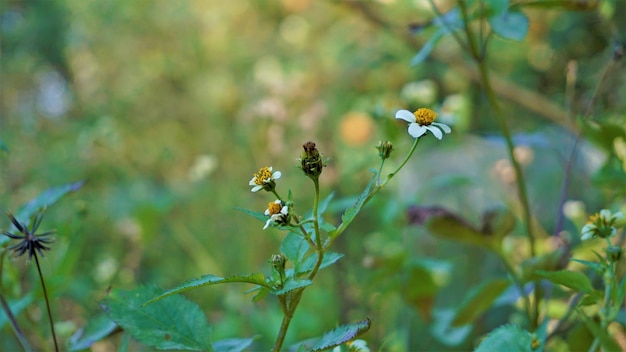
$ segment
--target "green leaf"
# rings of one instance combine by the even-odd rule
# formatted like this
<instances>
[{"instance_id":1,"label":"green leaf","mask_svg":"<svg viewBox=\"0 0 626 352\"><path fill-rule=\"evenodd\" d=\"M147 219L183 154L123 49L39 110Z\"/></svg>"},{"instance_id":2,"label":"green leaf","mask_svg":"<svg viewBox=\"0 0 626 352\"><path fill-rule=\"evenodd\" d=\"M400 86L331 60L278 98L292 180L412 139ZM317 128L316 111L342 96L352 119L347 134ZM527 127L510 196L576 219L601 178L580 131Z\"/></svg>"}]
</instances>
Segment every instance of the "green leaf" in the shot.
<instances>
[{"instance_id":1,"label":"green leaf","mask_svg":"<svg viewBox=\"0 0 626 352\"><path fill-rule=\"evenodd\" d=\"M20 312L31 304L33 300L33 295L30 293L18 300L12 300L7 303L13 316L16 317L18 316ZM8 324L9 320L4 309L0 309L0 330L7 322Z\"/></svg>"},{"instance_id":2,"label":"green leaf","mask_svg":"<svg viewBox=\"0 0 626 352\"><path fill-rule=\"evenodd\" d=\"M158 296L146 301L142 306L145 306L172 295L180 293L188 290L205 286L227 283L239 282L240 283L249 283L270 288L266 281L265 276L261 273L252 273L254 274L242 275L235 275L224 278L212 275L204 275L198 278L190 280L180 285L165 292Z\"/></svg>"},{"instance_id":3,"label":"green leaf","mask_svg":"<svg viewBox=\"0 0 626 352\"><path fill-rule=\"evenodd\" d=\"M589 278L580 272L576 272L567 270L555 271L549 271L537 270L536 274L552 282L569 288L578 292L589 293L593 292L593 288L589 279Z\"/></svg>"},{"instance_id":4,"label":"green leaf","mask_svg":"<svg viewBox=\"0 0 626 352\"><path fill-rule=\"evenodd\" d=\"M532 343L532 337L530 333L521 329L517 326L511 325L507 325L500 327L493 331L485 338L482 341L475 352L491 352L496 351L519 352L530 352L534 351L531 347Z\"/></svg>"},{"instance_id":5,"label":"green leaf","mask_svg":"<svg viewBox=\"0 0 626 352\"><path fill-rule=\"evenodd\" d=\"M432 52L438 43L445 35L449 33L448 29L441 28L435 32L424 44L414 57L411 59L410 64L412 66L416 66L420 64L425 61Z\"/></svg>"},{"instance_id":6,"label":"green leaf","mask_svg":"<svg viewBox=\"0 0 626 352\"><path fill-rule=\"evenodd\" d=\"M447 262L424 259L413 259L408 263L408 267L404 269L403 275L405 278L402 283L401 288L401 292L403 299L416 309L426 320L430 320L432 308L436 295L440 288L448 283L451 271L451 265Z\"/></svg>"},{"instance_id":7,"label":"green leaf","mask_svg":"<svg viewBox=\"0 0 626 352\"><path fill-rule=\"evenodd\" d=\"M280 252L288 258L294 265L294 266L298 266L302 260L309 249L309 244L302 236L292 232L290 232L285 237L281 243L280 248Z\"/></svg>"},{"instance_id":8,"label":"green leaf","mask_svg":"<svg viewBox=\"0 0 626 352\"><path fill-rule=\"evenodd\" d=\"M371 189L375 182L377 178L377 172L373 170L373 175L363 191L359 196L356 201L354 205L347 209L344 213L341 218L342 222L338 229L328 234L330 239L334 238L344 230L354 219L358 214L368 198Z\"/></svg>"},{"instance_id":9,"label":"green leaf","mask_svg":"<svg viewBox=\"0 0 626 352\"><path fill-rule=\"evenodd\" d=\"M579 309L575 309L581 319L594 336L596 338L600 341L600 344L605 351L622 351L620 345L616 342L614 338L607 333L606 329L604 329L594 321L588 317Z\"/></svg>"},{"instance_id":10,"label":"green leaf","mask_svg":"<svg viewBox=\"0 0 626 352\"><path fill-rule=\"evenodd\" d=\"M300 265L296 271L297 275L305 273L312 271L314 267L317 260L317 256L318 255L314 254L309 256L303 261L301 267ZM326 252L320 266L320 270L333 264L343 257L343 254L331 252Z\"/></svg>"},{"instance_id":11,"label":"green leaf","mask_svg":"<svg viewBox=\"0 0 626 352\"><path fill-rule=\"evenodd\" d=\"M510 39L520 41L525 38L529 28L529 21L526 15L521 12L515 11L508 11L508 10L489 18L489 22L494 32L505 39Z\"/></svg>"},{"instance_id":12,"label":"green leaf","mask_svg":"<svg viewBox=\"0 0 626 352\"><path fill-rule=\"evenodd\" d=\"M371 319L369 318L353 323L340 326L326 333L310 348L305 348L306 351L321 351L330 349L339 346L356 338L369 330L371 323Z\"/></svg>"},{"instance_id":13,"label":"green leaf","mask_svg":"<svg viewBox=\"0 0 626 352\"><path fill-rule=\"evenodd\" d=\"M259 212L246 209L238 207L236 207L233 209L243 213L251 216L264 223L268 220L268 216L266 216L263 212Z\"/></svg>"},{"instance_id":14,"label":"green leaf","mask_svg":"<svg viewBox=\"0 0 626 352\"><path fill-rule=\"evenodd\" d=\"M579 305L584 306L596 305L597 304L603 301L604 297L604 292L599 290L595 290L588 294L585 294L580 301Z\"/></svg>"},{"instance_id":15,"label":"green leaf","mask_svg":"<svg viewBox=\"0 0 626 352\"><path fill-rule=\"evenodd\" d=\"M29 225L31 217L41 209L52 205L65 195L71 192L79 190L83 186L83 181L77 182L55 187L49 188L42 192L33 199L23 205L15 215L16 218L22 223ZM0 236L0 245L10 240L7 236ZM12 223L9 231L16 230Z\"/></svg>"},{"instance_id":16,"label":"green leaf","mask_svg":"<svg viewBox=\"0 0 626 352\"><path fill-rule=\"evenodd\" d=\"M603 265L599 264L601 263L587 261L574 258L570 258L571 261L577 262L587 266L592 269L597 273L603 273L604 269Z\"/></svg>"},{"instance_id":17,"label":"green leaf","mask_svg":"<svg viewBox=\"0 0 626 352\"><path fill-rule=\"evenodd\" d=\"M319 202L318 209L318 214L320 215L324 213L327 209L330 202L333 198L334 196L334 192L331 192L328 196L321 201Z\"/></svg>"},{"instance_id":18,"label":"green leaf","mask_svg":"<svg viewBox=\"0 0 626 352\"><path fill-rule=\"evenodd\" d=\"M509 0L488 0L483 3L487 6L487 16L489 17L495 15L500 14L505 11L506 11L509 5Z\"/></svg>"},{"instance_id":19,"label":"green leaf","mask_svg":"<svg viewBox=\"0 0 626 352\"><path fill-rule=\"evenodd\" d=\"M215 352L239 352L243 351L250 346L251 346L254 341L254 338L234 338L230 339L226 339L218 341L213 343L213 348Z\"/></svg>"},{"instance_id":20,"label":"green leaf","mask_svg":"<svg viewBox=\"0 0 626 352\"><path fill-rule=\"evenodd\" d=\"M521 282L524 283L542 278L535 273L538 271L557 271L563 268L567 263L566 260L570 253L566 247L561 247L552 252L546 253L526 259L520 264L521 272Z\"/></svg>"},{"instance_id":21,"label":"green leaf","mask_svg":"<svg viewBox=\"0 0 626 352\"><path fill-rule=\"evenodd\" d=\"M490 307L491 307L494 302L504 291L511 283L507 280L503 279L497 279L484 282L467 294L463 302L457 311L454 318L451 323L452 328L472 323L474 321Z\"/></svg>"},{"instance_id":22,"label":"green leaf","mask_svg":"<svg viewBox=\"0 0 626 352\"><path fill-rule=\"evenodd\" d=\"M273 291L272 292L273 294L278 295L283 295L294 290L311 285L312 284L312 280L287 280L283 288L279 290Z\"/></svg>"},{"instance_id":23,"label":"green leaf","mask_svg":"<svg viewBox=\"0 0 626 352\"><path fill-rule=\"evenodd\" d=\"M87 349L91 347L93 343L99 341L108 336L119 326L105 314L101 314L89 320L86 326L80 329L70 337L67 347L69 351L78 351Z\"/></svg>"},{"instance_id":24,"label":"green leaf","mask_svg":"<svg viewBox=\"0 0 626 352\"><path fill-rule=\"evenodd\" d=\"M142 307L142 303L159 293L160 289L150 286L142 286L132 290L113 290L102 302L103 308L110 318L141 343L161 349L174 349L189 350L212 351L211 340L211 330L203 313L199 306L179 295L170 297L146 307Z\"/></svg>"}]
</instances>

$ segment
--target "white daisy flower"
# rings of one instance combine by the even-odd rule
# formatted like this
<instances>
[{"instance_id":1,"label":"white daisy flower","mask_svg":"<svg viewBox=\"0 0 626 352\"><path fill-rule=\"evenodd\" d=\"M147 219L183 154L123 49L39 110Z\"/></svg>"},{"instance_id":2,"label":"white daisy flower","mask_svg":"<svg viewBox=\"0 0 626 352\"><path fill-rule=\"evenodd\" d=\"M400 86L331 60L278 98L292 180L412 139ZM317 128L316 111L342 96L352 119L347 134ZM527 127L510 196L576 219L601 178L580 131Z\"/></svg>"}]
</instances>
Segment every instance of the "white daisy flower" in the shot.
<instances>
[{"instance_id":1,"label":"white daisy flower","mask_svg":"<svg viewBox=\"0 0 626 352\"><path fill-rule=\"evenodd\" d=\"M249 180L249 185L252 186L251 192L256 192L262 189L269 191L273 191L275 187L275 180L279 179L282 175L280 171L273 172L272 166L260 168L257 174L256 172L250 181Z\"/></svg>"},{"instance_id":2,"label":"white daisy flower","mask_svg":"<svg viewBox=\"0 0 626 352\"><path fill-rule=\"evenodd\" d=\"M397 119L401 119L409 122L408 132L412 137L419 138L429 130L437 139L441 140L443 136L443 131L447 134L451 133L451 128L443 123L434 122L438 114L432 110L425 108L421 108L413 113L407 110L400 110L396 112L395 117Z\"/></svg>"},{"instance_id":3,"label":"white daisy flower","mask_svg":"<svg viewBox=\"0 0 626 352\"><path fill-rule=\"evenodd\" d=\"M288 206L284 204L281 200L276 200L268 204L268 208L266 209L264 214L270 218L265 222L264 230L271 226L276 225L283 225L288 223L288 217L289 211Z\"/></svg>"},{"instance_id":4,"label":"white daisy flower","mask_svg":"<svg viewBox=\"0 0 626 352\"><path fill-rule=\"evenodd\" d=\"M582 227L581 234L582 232L581 240L586 240L596 238L607 238L615 235L617 231L616 224L617 221L623 218L623 214L619 212L612 214L610 210L604 209L597 213L591 215L586 225Z\"/></svg>"}]
</instances>

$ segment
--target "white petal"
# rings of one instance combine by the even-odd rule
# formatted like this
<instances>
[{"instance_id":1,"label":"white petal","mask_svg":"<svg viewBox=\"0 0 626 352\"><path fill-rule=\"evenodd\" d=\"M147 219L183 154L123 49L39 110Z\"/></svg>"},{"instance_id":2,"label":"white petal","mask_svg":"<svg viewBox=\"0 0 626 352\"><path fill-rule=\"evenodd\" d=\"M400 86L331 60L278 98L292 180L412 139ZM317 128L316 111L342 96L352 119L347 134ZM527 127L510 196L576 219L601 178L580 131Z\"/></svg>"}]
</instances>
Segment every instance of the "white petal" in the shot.
<instances>
[{"instance_id":1,"label":"white petal","mask_svg":"<svg viewBox=\"0 0 626 352\"><path fill-rule=\"evenodd\" d=\"M587 233L583 233L583 236L582 234L581 239L582 241L587 240L592 238L592 234L588 232Z\"/></svg>"},{"instance_id":2,"label":"white petal","mask_svg":"<svg viewBox=\"0 0 626 352\"><path fill-rule=\"evenodd\" d=\"M256 192L262 189L263 187L260 185L255 185L257 186L253 187L251 191L254 192Z\"/></svg>"},{"instance_id":3,"label":"white petal","mask_svg":"<svg viewBox=\"0 0 626 352\"><path fill-rule=\"evenodd\" d=\"M288 206L283 206L280 212L281 213L285 215L289 214L288 213Z\"/></svg>"},{"instance_id":4,"label":"white petal","mask_svg":"<svg viewBox=\"0 0 626 352\"><path fill-rule=\"evenodd\" d=\"M279 179L281 176L283 174L279 171L277 171L272 174L272 179Z\"/></svg>"},{"instance_id":5,"label":"white petal","mask_svg":"<svg viewBox=\"0 0 626 352\"><path fill-rule=\"evenodd\" d=\"M255 181L255 177L254 177L249 181L249 185L251 186L255 186L256 185Z\"/></svg>"},{"instance_id":6,"label":"white petal","mask_svg":"<svg viewBox=\"0 0 626 352\"><path fill-rule=\"evenodd\" d=\"M266 209L264 213L266 216L270 216L270 210L268 209Z\"/></svg>"},{"instance_id":7,"label":"white petal","mask_svg":"<svg viewBox=\"0 0 626 352\"><path fill-rule=\"evenodd\" d=\"M434 125L438 127L444 131L447 134L451 133L451 128L448 126L442 123L438 123L434 122L431 124Z\"/></svg>"},{"instance_id":8,"label":"white petal","mask_svg":"<svg viewBox=\"0 0 626 352\"><path fill-rule=\"evenodd\" d=\"M263 226L263 230L267 229L270 225L272 220L271 218L267 220L264 227Z\"/></svg>"},{"instance_id":9,"label":"white petal","mask_svg":"<svg viewBox=\"0 0 626 352\"><path fill-rule=\"evenodd\" d=\"M611 211L607 209L602 209L599 213L600 218L609 219L609 218L611 215Z\"/></svg>"},{"instance_id":10,"label":"white petal","mask_svg":"<svg viewBox=\"0 0 626 352\"><path fill-rule=\"evenodd\" d=\"M418 125L420 124L415 123L411 123L408 128L408 132L412 137L417 138L421 137L425 132L426 134L426 128L423 126Z\"/></svg>"},{"instance_id":11,"label":"white petal","mask_svg":"<svg viewBox=\"0 0 626 352\"><path fill-rule=\"evenodd\" d=\"M397 119L401 119L406 121L410 123L414 123L416 122L416 118L414 114L407 110L400 110L396 112L395 117Z\"/></svg>"},{"instance_id":12,"label":"white petal","mask_svg":"<svg viewBox=\"0 0 626 352\"><path fill-rule=\"evenodd\" d=\"M441 140L443 135L442 131L438 128L437 127L428 125L429 126L423 126L432 133L437 139Z\"/></svg>"}]
</instances>

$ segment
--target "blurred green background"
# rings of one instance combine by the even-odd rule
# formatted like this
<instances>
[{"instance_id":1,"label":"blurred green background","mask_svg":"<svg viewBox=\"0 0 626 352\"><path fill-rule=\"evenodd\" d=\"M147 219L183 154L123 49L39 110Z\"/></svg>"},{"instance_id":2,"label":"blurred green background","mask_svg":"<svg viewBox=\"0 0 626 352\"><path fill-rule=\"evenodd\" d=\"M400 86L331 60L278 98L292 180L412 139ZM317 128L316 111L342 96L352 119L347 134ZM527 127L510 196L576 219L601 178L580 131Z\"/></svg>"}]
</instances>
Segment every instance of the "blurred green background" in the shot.
<instances>
[{"instance_id":1,"label":"blurred green background","mask_svg":"<svg viewBox=\"0 0 626 352\"><path fill-rule=\"evenodd\" d=\"M366 208L335 249L346 254L338 266L322 272L314 286L306 292L288 337L288 344L317 335L339 324L371 316L375 322L365 338L376 351L470 349L476 338L507 321L506 306L490 311L457 346L446 345L452 334L438 330L427 310L457 305L467 290L485 279L504 273L496 258L476 248L435 240L419 227L410 225L406 213L410 205L442 205L476 223L484 210L495 204L515 205L515 190L503 140L477 81L473 64L450 38L443 39L429 60L414 68L408 64L428 36L428 28L415 35L408 28L433 18L428 1L325 1L303 0L261 1L159 0L150 1L42 0L4 0L0 3L1 77L0 139L8 150L0 150L0 209L14 211L48 187L84 180L84 187L47 210L41 230L58 229L56 243L43 262L62 342L101 310L97 303L110 287L131 288L148 282L167 288L202 274L226 275L270 270L266 260L277 251L283 234L232 209L237 206L261 212L272 199L266 192L251 193L247 182L261 166L272 166L283 173L278 185L281 194L292 191L300 213L310 210L313 188L296 167L302 144L311 139L331 162L322 176L322 197L334 191L337 202L328 220L338 220L342 210L368 181L368 168L378 166L377 141L390 139L396 148L391 165L399 163L412 142L404 123L392 119L396 109L434 108L454 132L440 141L427 137L398 179ZM578 126L573 118L585 109L603 68L612 56L612 34L620 30L613 21L621 1L609 1L585 11L533 8L524 9L532 24L524 42L491 38L489 63L528 178L532 207L548 234L554 231L564 167ZM599 92L594 115L600 129L582 144L567 200L582 200L590 211L609 206L624 189L622 160L607 141L606 129L623 136L626 88L622 68ZM236 285L198 289L185 296L203 306L217 338L260 336L255 345L262 350L270 347L280 324L280 308L273 298L255 304L243 292L250 287ZM426 302L406 300L407 277L402 268L408 260L425 260L439 271L440 294ZM4 262L2 288L12 300L32 289L40 297L33 266L21 259ZM49 339L40 304L19 316L30 335ZM0 328L2 351L17 347L7 323ZM98 343L93 350L110 351L119 342L119 336ZM568 97L566 76L575 71L574 92ZM435 1L443 13L452 6L452 1ZM569 221L566 225L576 243L576 228ZM0 226L5 230L10 224L5 217Z\"/></svg>"}]
</instances>

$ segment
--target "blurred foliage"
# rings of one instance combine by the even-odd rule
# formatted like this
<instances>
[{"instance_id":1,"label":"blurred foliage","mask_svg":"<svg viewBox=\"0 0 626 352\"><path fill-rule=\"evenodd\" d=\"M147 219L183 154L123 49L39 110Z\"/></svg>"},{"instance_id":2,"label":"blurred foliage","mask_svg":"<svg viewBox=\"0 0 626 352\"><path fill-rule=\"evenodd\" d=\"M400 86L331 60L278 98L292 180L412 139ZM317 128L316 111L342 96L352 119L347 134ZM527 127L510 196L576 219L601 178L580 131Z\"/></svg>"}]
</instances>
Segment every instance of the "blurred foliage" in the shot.
<instances>
[{"instance_id":1,"label":"blurred foliage","mask_svg":"<svg viewBox=\"0 0 626 352\"><path fill-rule=\"evenodd\" d=\"M0 209L14 211L49 187L84 181L82 189L48 209L43 230L57 228L56 245L43 262L62 342L102 311L98 304L110 287L131 288L146 282L169 288L184 280L209 273L223 276L269 269L266 262L280 242L277 230L262 231L258 222L246 218L233 207L263 210L270 200L251 193L246 183L259 167L273 165L293 192L296 205L312 198L308 180L298 174L295 160L303 143L312 139L331 162L322 177L322 198L332 191L349 206L371 177L367 169L377 165L376 141L391 140L397 149L408 149L411 141L404 132L406 126L391 119L395 110L426 105L439 109L441 121L453 125L454 132L443 144L427 139L390 190L369 204L336 246L346 255L332 271L324 271L306 294L287 337L289 344L347 322L372 316L372 327L364 337L375 351L471 349L476 339L506 322L511 312L498 306L481 315L471 331L443 331L439 324L451 306L458 307L471 289L504 273L496 257L480 248L439 239L414 225L406 211L412 205L442 205L474 223L495 203L517 208L510 164L489 107L480 92L472 66L449 37L443 39L419 67L408 65L428 37L410 29L434 18L428 1L239 1L7 0L0 2ZM600 74L613 55L613 40L624 40L623 1L616 0L581 8L530 6L520 8L529 19L528 37L519 43L496 37L489 42L489 66L503 82L497 91L514 132L538 224L545 230L543 244L548 252L559 212L560 188L576 132L581 129L589 139L579 144L566 199L583 201L589 211L620 204L626 192L625 166L626 80L623 67L608 77L595 99L592 121L577 122L589 105ZM186 296L206 310L214 340L257 335L256 347L270 347L281 320L279 304L269 300L254 304L241 285L195 290ZM2 289L15 307L22 306L35 275L23 260L3 264ZM20 316L20 323L42 344L51 338L39 327L43 306L37 303ZM0 325L0 350L18 348L8 324ZM514 233L503 240L513 258L523 258L524 250ZM103 351L125 341L118 337L98 342ZM577 244L577 227L568 220L564 228ZM452 1L434 1L442 11L451 8ZM34 288L32 300L39 303L41 292ZM10 225L5 217L0 226L4 230ZM328 209L338 217L343 209Z\"/></svg>"}]
</instances>

